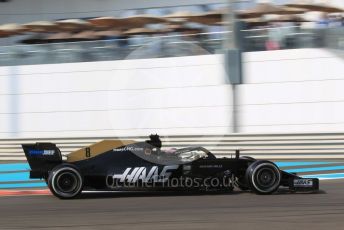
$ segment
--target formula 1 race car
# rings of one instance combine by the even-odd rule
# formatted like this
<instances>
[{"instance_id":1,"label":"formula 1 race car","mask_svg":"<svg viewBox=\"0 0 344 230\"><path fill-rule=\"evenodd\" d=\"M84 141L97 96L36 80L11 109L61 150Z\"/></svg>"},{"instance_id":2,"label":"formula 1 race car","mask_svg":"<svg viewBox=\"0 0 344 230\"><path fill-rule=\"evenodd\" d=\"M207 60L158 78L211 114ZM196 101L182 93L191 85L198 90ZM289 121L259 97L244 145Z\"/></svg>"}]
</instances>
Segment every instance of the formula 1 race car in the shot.
<instances>
[{"instance_id":1,"label":"formula 1 race car","mask_svg":"<svg viewBox=\"0 0 344 230\"><path fill-rule=\"evenodd\" d=\"M294 192L310 192L319 190L319 179L303 178L296 175L280 170L273 162L265 160L259 160L249 157L241 157L237 150L234 158L218 158L205 148L196 146L179 149L161 150L162 144L158 135L151 135L149 140L142 142L136 142L132 140L104 140L68 154L67 159L63 160L61 152L55 144L47 143L23 144L22 146L31 169L29 178L44 179L53 194L61 199L73 198L79 195L82 190L113 190L117 191L130 190L174 190L192 191L196 190L213 191L231 191L235 188L252 191L258 194L272 194L281 186L285 187Z\"/></svg>"}]
</instances>

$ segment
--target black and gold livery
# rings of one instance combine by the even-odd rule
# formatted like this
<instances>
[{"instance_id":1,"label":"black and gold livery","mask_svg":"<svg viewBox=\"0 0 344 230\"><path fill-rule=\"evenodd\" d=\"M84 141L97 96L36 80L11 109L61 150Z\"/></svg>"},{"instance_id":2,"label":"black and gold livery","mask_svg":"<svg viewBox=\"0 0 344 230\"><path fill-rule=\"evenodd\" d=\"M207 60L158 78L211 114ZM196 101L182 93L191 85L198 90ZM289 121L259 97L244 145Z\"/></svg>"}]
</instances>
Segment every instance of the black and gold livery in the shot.
<instances>
[{"instance_id":1,"label":"black and gold livery","mask_svg":"<svg viewBox=\"0 0 344 230\"><path fill-rule=\"evenodd\" d=\"M125 140L104 140L68 154L65 161L58 147L52 143L22 144L23 148L31 169L29 178L40 178L46 181L51 192L56 196L63 199L73 198L77 196L84 190L139 190L143 189L158 190L199 190L210 191L217 190L232 191L235 187L242 190L252 191L258 194L270 194L276 192L279 187L286 187L293 191L311 192L319 189L319 179L303 178L281 170L272 162L264 160L259 160L249 157L239 157L239 151L235 152L235 157L229 158L219 158L203 147L195 146L179 149L162 149L162 144L158 135L151 135L149 140L138 142L129 139Z\"/></svg>"}]
</instances>

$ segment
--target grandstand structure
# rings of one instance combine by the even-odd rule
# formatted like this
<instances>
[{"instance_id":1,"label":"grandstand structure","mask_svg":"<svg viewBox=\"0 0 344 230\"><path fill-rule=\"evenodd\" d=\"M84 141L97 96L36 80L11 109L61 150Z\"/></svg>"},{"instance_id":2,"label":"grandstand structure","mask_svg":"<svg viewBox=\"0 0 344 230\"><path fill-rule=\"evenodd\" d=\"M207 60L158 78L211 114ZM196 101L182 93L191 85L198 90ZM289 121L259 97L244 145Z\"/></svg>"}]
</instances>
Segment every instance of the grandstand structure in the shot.
<instances>
[{"instance_id":1,"label":"grandstand structure","mask_svg":"<svg viewBox=\"0 0 344 230\"><path fill-rule=\"evenodd\" d=\"M90 41L78 43L34 45L13 45L13 38L0 38L3 42L0 51L0 139L33 138L76 138L126 136L144 136L151 133L158 133L162 135L226 135L233 132L232 119L233 102L232 97L232 89L226 71L227 65L223 50L223 42L231 32L224 29L217 32L177 35L162 35L151 37L138 47L133 46L114 48L114 41ZM237 86L238 102L235 109L238 115L237 132L245 134L256 133L335 133L344 131L344 86L343 27L318 30L298 30L292 33L301 41L294 46L280 50L264 51L258 49L260 40L269 31L259 30L243 30L247 51L242 54L243 82ZM75 18L87 18L118 15L125 11L127 15L149 13L156 9L176 7L181 10L194 5L226 4L227 1L200 0L196 1L131 1L89 0L77 1L28 0L0 2L0 24ZM246 6L255 1L241 1L236 7Z\"/></svg>"}]
</instances>

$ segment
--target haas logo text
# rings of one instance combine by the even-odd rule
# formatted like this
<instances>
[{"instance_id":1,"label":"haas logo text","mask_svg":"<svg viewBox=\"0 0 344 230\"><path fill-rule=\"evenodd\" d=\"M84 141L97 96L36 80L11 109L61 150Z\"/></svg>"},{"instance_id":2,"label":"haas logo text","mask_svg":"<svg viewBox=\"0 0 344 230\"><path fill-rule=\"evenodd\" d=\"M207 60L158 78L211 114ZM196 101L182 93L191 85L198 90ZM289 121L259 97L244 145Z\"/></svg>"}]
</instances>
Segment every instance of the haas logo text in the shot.
<instances>
[{"instance_id":1,"label":"haas logo text","mask_svg":"<svg viewBox=\"0 0 344 230\"><path fill-rule=\"evenodd\" d=\"M126 168L122 174L115 174L110 177L112 177L112 181L115 181L123 183L125 182L130 183L134 183L140 181L144 183L153 182L166 182L169 178L171 175L172 171L178 168L178 165L171 165L167 166L164 166L160 173L159 172L158 166L154 166L149 169L145 167Z\"/></svg>"}]
</instances>

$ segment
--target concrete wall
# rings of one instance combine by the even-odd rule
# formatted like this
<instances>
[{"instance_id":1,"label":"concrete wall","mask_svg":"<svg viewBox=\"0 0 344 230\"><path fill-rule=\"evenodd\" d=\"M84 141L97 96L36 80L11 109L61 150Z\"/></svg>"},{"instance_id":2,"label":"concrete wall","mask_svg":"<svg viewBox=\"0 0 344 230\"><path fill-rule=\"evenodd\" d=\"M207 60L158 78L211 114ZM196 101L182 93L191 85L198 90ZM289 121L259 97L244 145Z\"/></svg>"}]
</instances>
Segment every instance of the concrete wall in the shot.
<instances>
[{"instance_id":1,"label":"concrete wall","mask_svg":"<svg viewBox=\"0 0 344 230\"><path fill-rule=\"evenodd\" d=\"M231 132L231 113L232 109L231 86L226 84L226 77L223 67L223 55L200 56L103 62L45 65L0 67L0 137L44 137L122 135L144 135L157 132L163 134L219 134ZM244 54L244 62L245 84L238 86L240 124L239 131L244 132L307 132L344 131L344 59L328 51L320 49L300 49L249 53Z\"/></svg>"},{"instance_id":2,"label":"concrete wall","mask_svg":"<svg viewBox=\"0 0 344 230\"><path fill-rule=\"evenodd\" d=\"M299 50L287 50L281 51L248 53L245 57L246 84L240 86L241 106L240 111L242 116L241 123L242 127L241 132L310 132L333 131L344 131L344 56L338 56L334 53L320 49L301 49Z\"/></svg>"},{"instance_id":3,"label":"concrete wall","mask_svg":"<svg viewBox=\"0 0 344 230\"><path fill-rule=\"evenodd\" d=\"M53 136L76 135L83 136L119 134L117 135L135 135L156 132L186 133L198 130L207 132L210 125L210 132L228 132L230 97L228 86L224 84L224 73L222 67L222 56L203 56L159 59L149 60L132 60L122 61L33 66L17 66L0 68L0 126L2 136L10 135L35 135L39 136L44 135Z\"/></svg>"}]
</instances>

